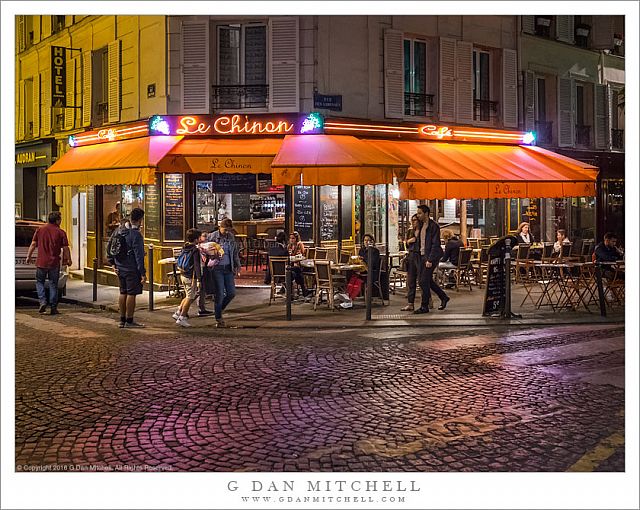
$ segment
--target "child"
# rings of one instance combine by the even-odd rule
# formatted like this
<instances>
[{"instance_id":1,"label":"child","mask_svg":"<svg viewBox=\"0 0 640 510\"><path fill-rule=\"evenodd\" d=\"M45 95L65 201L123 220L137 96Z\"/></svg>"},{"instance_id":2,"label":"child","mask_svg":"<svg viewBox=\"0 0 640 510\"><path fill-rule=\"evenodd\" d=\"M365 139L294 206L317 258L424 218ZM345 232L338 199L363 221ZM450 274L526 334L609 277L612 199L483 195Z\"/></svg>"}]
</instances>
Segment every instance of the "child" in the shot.
<instances>
[{"instance_id":1,"label":"child","mask_svg":"<svg viewBox=\"0 0 640 510\"><path fill-rule=\"evenodd\" d=\"M178 259L178 266L181 271L180 277L185 290L186 296L181 302L179 307L172 317L176 320L176 324L183 327L190 327L191 325L187 320L189 309L193 301L195 301L198 295L198 288L202 275L202 268L200 252L198 244L202 231L192 228L186 232L186 241L181 254Z\"/></svg>"}]
</instances>

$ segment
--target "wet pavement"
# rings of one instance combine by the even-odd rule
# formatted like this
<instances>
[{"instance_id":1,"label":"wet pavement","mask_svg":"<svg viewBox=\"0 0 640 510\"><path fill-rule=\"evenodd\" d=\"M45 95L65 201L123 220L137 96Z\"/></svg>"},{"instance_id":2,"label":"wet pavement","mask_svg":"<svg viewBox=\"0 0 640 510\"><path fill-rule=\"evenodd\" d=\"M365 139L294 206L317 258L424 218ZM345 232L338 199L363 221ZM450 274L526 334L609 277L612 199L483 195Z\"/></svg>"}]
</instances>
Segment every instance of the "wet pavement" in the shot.
<instances>
[{"instance_id":1,"label":"wet pavement","mask_svg":"<svg viewBox=\"0 0 640 510\"><path fill-rule=\"evenodd\" d=\"M16 309L16 471L112 470L127 469L186 471L624 471L624 324L478 328L416 327L307 329L216 329L205 327L178 330L159 320L143 330L119 330L115 313L64 304L60 317L41 316L30 305Z\"/></svg>"}]
</instances>

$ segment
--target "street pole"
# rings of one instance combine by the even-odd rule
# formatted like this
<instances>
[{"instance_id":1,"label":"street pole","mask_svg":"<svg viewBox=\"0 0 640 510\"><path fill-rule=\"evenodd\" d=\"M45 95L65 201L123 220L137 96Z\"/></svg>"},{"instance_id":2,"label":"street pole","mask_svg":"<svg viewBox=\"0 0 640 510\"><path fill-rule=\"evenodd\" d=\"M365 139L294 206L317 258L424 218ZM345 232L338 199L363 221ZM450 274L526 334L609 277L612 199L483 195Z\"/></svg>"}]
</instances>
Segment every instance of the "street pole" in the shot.
<instances>
[{"instance_id":1,"label":"street pole","mask_svg":"<svg viewBox=\"0 0 640 510\"><path fill-rule=\"evenodd\" d=\"M596 262L595 265L595 271L596 281L599 301L600 311L600 315L605 318L607 314L606 309L606 303L602 279L601 265Z\"/></svg>"},{"instance_id":2,"label":"street pole","mask_svg":"<svg viewBox=\"0 0 640 510\"><path fill-rule=\"evenodd\" d=\"M94 302L97 301L97 277L98 263L98 259L94 257L93 260L93 264L92 285L93 295L92 299Z\"/></svg>"},{"instance_id":3,"label":"street pole","mask_svg":"<svg viewBox=\"0 0 640 510\"><path fill-rule=\"evenodd\" d=\"M291 308L292 300L292 282L291 267L288 261L285 270L285 275L286 297L286 320L291 322L292 318Z\"/></svg>"},{"instance_id":4,"label":"street pole","mask_svg":"<svg viewBox=\"0 0 640 510\"><path fill-rule=\"evenodd\" d=\"M149 311L154 311L154 274L153 253L154 247L152 243L149 246L148 260L149 274L149 297L148 295L149 303ZM203 290L201 288L201 293ZM199 253L196 255L199 256Z\"/></svg>"},{"instance_id":5,"label":"street pole","mask_svg":"<svg viewBox=\"0 0 640 510\"><path fill-rule=\"evenodd\" d=\"M366 320L371 321L372 290L373 284L373 249L370 245L367 249L367 270L366 293L365 297L366 303Z\"/></svg>"}]
</instances>

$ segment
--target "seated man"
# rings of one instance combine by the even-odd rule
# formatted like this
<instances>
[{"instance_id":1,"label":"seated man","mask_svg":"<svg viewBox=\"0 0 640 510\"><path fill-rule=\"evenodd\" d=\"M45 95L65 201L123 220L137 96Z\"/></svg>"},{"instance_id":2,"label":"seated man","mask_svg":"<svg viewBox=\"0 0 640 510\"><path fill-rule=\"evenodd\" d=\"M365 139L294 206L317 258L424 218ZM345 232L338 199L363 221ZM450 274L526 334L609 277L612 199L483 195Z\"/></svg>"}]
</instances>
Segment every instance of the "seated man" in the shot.
<instances>
[{"instance_id":1,"label":"seated man","mask_svg":"<svg viewBox=\"0 0 640 510\"><path fill-rule=\"evenodd\" d=\"M611 232L607 232L604 236L604 240L596 246L594 253L595 262L616 262L623 259L624 257L623 253L617 248L617 235ZM615 270L607 266L603 266L602 273L605 278L612 279L615 274Z\"/></svg>"},{"instance_id":2,"label":"seated man","mask_svg":"<svg viewBox=\"0 0 640 510\"><path fill-rule=\"evenodd\" d=\"M448 275L448 282L446 282L445 287L449 288L455 285L455 281L453 278L453 270L457 269L460 250L463 246L463 244L453 232L446 229L442 231L442 237L446 244L445 243L444 255L438 266L438 271Z\"/></svg>"},{"instance_id":3,"label":"seated man","mask_svg":"<svg viewBox=\"0 0 640 510\"><path fill-rule=\"evenodd\" d=\"M289 253L286 242L287 242L287 235L283 232L279 232L276 236L276 243L268 248L268 257L289 257ZM297 266L292 266L291 271L293 280L300 286L303 296L307 297L308 293L302 272L301 267ZM271 277L268 262L267 263L267 273L265 279L265 283L271 283ZM286 294L286 290L283 284L279 292L282 294Z\"/></svg>"}]
</instances>

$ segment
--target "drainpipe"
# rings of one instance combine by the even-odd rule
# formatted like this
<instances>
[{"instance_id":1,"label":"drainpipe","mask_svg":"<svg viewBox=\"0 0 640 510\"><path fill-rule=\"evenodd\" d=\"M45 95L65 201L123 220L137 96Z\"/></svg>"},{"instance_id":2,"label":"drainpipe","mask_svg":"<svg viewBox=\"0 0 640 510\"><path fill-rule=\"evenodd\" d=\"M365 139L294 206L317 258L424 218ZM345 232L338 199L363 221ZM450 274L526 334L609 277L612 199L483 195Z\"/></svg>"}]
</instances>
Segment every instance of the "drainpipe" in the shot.
<instances>
[{"instance_id":1,"label":"drainpipe","mask_svg":"<svg viewBox=\"0 0 640 510\"><path fill-rule=\"evenodd\" d=\"M516 26L517 34L516 32L517 53L518 85L517 89L518 99L518 104L522 107L518 110L521 112L522 116L518 123L520 129L524 131L524 120L526 117L525 105L523 88L522 61L521 57L522 47L521 41L522 41L522 16L516 16Z\"/></svg>"}]
</instances>

